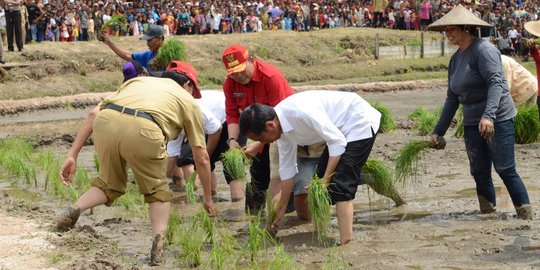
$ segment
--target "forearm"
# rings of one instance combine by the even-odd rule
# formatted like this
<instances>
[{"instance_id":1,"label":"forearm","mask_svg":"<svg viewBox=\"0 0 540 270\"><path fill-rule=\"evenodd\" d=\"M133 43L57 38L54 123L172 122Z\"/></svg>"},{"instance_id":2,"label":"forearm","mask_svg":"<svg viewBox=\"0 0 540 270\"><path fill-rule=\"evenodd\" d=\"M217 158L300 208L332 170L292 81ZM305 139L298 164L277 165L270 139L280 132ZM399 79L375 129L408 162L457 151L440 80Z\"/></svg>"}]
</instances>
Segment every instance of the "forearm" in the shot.
<instances>
[{"instance_id":1,"label":"forearm","mask_svg":"<svg viewBox=\"0 0 540 270\"><path fill-rule=\"evenodd\" d=\"M116 55L125 60L128 61L132 60L131 56L131 52L125 49L121 48L111 41L109 40L108 40L104 42Z\"/></svg>"},{"instance_id":2,"label":"forearm","mask_svg":"<svg viewBox=\"0 0 540 270\"><path fill-rule=\"evenodd\" d=\"M228 130L229 138L233 138L238 139L240 131L239 130L239 125L235 123L232 123L227 125Z\"/></svg>"},{"instance_id":3,"label":"forearm","mask_svg":"<svg viewBox=\"0 0 540 270\"><path fill-rule=\"evenodd\" d=\"M440 136L444 136L451 123L452 120L459 106L459 102L458 102L457 98L451 95L447 95L449 96L447 97L442 111L437 124L432 134L436 134Z\"/></svg>"},{"instance_id":4,"label":"forearm","mask_svg":"<svg viewBox=\"0 0 540 270\"><path fill-rule=\"evenodd\" d=\"M90 112L84 122L79 129L78 133L68 153L68 157L70 157L76 160L80 151L85 144L87 139L89 138L93 131L93 122L99 111L99 104Z\"/></svg>"},{"instance_id":5,"label":"forearm","mask_svg":"<svg viewBox=\"0 0 540 270\"><path fill-rule=\"evenodd\" d=\"M212 196L211 191L211 175L210 162L209 157L207 152L205 148L194 146L196 147L192 147L193 156L194 156L195 165L197 169L197 173L201 182L203 189L204 197L211 200Z\"/></svg>"},{"instance_id":6,"label":"forearm","mask_svg":"<svg viewBox=\"0 0 540 270\"><path fill-rule=\"evenodd\" d=\"M293 187L295 182L294 178L290 178L292 179L288 179L281 181L281 193L280 200L278 206L278 210L285 209L286 209L288 204L291 193Z\"/></svg>"},{"instance_id":7,"label":"forearm","mask_svg":"<svg viewBox=\"0 0 540 270\"><path fill-rule=\"evenodd\" d=\"M324 175L323 179L324 178L327 184L329 184L328 183L338 164L340 160L341 156L330 156L328 160L327 166Z\"/></svg>"}]
</instances>

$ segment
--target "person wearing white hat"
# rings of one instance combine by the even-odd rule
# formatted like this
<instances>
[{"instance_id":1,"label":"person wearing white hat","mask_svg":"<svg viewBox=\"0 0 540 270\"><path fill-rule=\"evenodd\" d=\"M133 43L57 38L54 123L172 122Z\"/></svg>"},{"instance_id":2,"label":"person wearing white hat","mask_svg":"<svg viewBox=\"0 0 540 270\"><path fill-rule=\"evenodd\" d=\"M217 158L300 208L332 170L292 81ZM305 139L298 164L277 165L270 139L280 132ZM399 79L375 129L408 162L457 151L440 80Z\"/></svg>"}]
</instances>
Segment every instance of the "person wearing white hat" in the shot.
<instances>
[{"instance_id":1,"label":"person wearing white hat","mask_svg":"<svg viewBox=\"0 0 540 270\"><path fill-rule=\"evenodd\" d=\"M515 133L514 128L514 118L517 113L504 74L499 50L489 42L475 36L477 27L491 27L491 25L477 17L471 12L463 7L457 6L440 19L428 26L428 30L443 31L451 44L459 46L458 50L452 55L448 68L448 87L446 100L438 122L431 136L431 143L437 146L439 137L445 135L460 104L463 109L464 137L471 173L476 183L476 189L481 213L492 213L496 211L496 195L491 174L492 166L503 181L513 202L518 218L530 220L534 217L527 190L515 167L514 148Z\"/></svg>"},{"instance_id":2,"label":"person wearing white hat","mask_svg":"<svg viewBox=\"0 0 540 270\"><path fill-rule=\"evenodd\" d=\"M526 41L525 46L530 52L530 54L534 61L536 66L536 70L537 78L540 78L540 54L539 43L537 43L535 39L530 39ZM540 21L532 21L525 23L524 27L526 31L537 38L537 41L540 36ZM537 98L537 105L539 109L539 116L540 114L540 99ZM540 87L540 83L538 83L539 88Z\"/></svg>"}]
</instances>

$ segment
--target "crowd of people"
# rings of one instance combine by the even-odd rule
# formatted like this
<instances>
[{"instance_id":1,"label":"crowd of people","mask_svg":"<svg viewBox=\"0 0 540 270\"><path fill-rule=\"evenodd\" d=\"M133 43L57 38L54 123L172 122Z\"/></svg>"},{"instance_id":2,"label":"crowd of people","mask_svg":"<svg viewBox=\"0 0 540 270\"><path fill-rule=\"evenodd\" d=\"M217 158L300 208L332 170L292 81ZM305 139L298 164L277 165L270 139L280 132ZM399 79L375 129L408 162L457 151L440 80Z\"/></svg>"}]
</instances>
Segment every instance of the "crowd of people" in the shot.
<instances>
[{"instance_id":1,"label":"crowd of people","mask_svg":"<svg viewBox=\"0 0 540 270\"><path fill-rule=\"evenodd\" d=\"M503 0L333 0L260 0L256 1L232 0L228 1L206 0L199 1L187 0L168 0L156 2L146 1L104 0L3 0L2 9L0 13L0 32L9 50L13 50L14 34L18 49L22 51L24 42L61 41L92 41L102 30L102 25L115 16L125 17L125 26L116 25L105 32L115 35L141 35L147 30L149 25L156 24L164 26L167 35L243 33L282 29L296 31L309 31L323 28L346 27L379 27L408 30L425 30L427 25L443 16L454 6L460 3L476 15L493 26L482 30L482 36L498 38L507 33L512 45L516 48L519 37L525 36L523 26L525 22L538 19L540 12L540 2L530 0L517 1Z\"/></svg>"}]
</instances>

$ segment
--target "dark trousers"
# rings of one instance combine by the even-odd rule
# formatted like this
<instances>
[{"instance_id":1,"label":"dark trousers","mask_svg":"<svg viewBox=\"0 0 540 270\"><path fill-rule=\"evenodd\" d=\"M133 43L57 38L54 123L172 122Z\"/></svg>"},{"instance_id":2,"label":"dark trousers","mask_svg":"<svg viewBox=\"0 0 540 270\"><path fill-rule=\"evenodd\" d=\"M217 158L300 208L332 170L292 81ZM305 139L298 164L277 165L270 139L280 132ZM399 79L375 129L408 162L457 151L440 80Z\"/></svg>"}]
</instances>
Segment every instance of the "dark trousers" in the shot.
<instances>
[{"instance_id":1,"label":"dark trousers","mask_svg":"<svg viewBox=\"0 0 540 270\"><path fill-rule=\"evenodd\" d=\"M19 51L23 49L23 40L21 35L22 33L21 19L21 15L20 11L6 11L6 19L8 46L8 50L13 51L14 49L13 42L15 37L16 44Z\"/></svg>"},{"instance_id":2,"label":"dark trousers","mask_svg":"<svg viewBox=\"0 0 540 270\"><path fill-rule=\"evenodd\" d=\"M252 164L250 168L251 180L249 184L246 188L246 199L245 201L246 211L249 210L251 214L257 214L257 212L264 208L266 197L266 190L268 189L270 180L270 169L269 148L269 144L265 144L262 151L257 154L252 160Z\"/></svg>"},{"instance_id":3,"label":"dark trousers","mask_svg":"<svg viewBox=\"0 0 540 270\"><path fill-rule=\"evenodd\" d=\"M489 141L482 138L477 125L473 126L465 126L464 131L465 144L470 165L470 171L476 183L477 195L483 197L495 206L496 204L496 196L491 173L492 164L498 174L504 183L515 207L519 207L525 204L529 204L529 198L526 188L515 167L514 146L515 137L514 124L513 119L494 123L494 133L493 138Z\"/></svg>"}]
</instances>

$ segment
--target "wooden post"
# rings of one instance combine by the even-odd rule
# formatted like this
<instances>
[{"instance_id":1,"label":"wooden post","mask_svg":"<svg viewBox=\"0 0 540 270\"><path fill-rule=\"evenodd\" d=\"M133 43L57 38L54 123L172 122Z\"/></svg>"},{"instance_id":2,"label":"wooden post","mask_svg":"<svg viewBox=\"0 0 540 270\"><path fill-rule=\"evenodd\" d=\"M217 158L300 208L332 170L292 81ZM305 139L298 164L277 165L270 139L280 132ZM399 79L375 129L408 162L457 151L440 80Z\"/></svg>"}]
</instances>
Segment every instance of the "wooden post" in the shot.
<instances>
[{"instance_id":1,"label":"wooden post","mask_svg":"<svg viewBox=\"0 0 540 270\"><path fill-rule=\"evenodd\" d=\"M380 34L376 33L375 42L375 58L378 59L380 58L379 51L379 35Z\"/></svg>"},{"instance_id":2,"label":"wooden post","mask_svg":"<svg viewBox=\"0 0 540 270\"><path fill-rule=\"evenodd\" d=\"M424 33L422 30L421 35L420 53L420 58L424 58Z\"/></svg>"}]
</instances>

